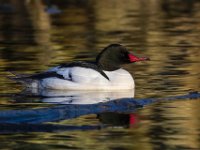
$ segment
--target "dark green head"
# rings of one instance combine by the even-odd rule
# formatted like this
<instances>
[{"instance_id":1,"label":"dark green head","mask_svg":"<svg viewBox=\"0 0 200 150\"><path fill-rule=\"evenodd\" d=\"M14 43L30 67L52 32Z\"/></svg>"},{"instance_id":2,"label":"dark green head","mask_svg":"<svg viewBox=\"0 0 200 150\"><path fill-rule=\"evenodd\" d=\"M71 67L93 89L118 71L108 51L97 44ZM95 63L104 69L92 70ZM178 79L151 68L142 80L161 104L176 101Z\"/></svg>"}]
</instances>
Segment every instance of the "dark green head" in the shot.
<instances>
[{"instance_id":1,"label":"dark green head","mask_svg":"<svg viewBox=\"0 0 200 150\"><path fill-rule=\"evenodd\" d=\"M113 71L120 68L123 64L127 64L139 61L149 60L148 58L144 57L140 58L135 56L128 51L127 48L119 44L111 44L103 49L96 58L96 62L100 69L108 71Z\"/></svg>"}]
</instances>

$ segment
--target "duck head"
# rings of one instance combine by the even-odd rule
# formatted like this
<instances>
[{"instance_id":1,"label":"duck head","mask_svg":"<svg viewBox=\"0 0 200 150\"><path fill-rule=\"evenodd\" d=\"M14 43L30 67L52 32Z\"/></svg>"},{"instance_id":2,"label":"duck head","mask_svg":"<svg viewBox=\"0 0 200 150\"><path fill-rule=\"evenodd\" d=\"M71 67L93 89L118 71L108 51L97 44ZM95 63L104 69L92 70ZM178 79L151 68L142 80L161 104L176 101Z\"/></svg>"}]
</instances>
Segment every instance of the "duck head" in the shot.
<instances>
[{"instance_id":1,"label":"duck head","mask_svg":"<svg viewBox=\"0 0 200 150\"><path fill-rule=\"evenodd\" d=\"M129 52L125 47L119 44L111 44L103 49L96 58L96 62L99 68L106 71L113 71L119 69L124 64L134 63L136 62L150 60L149 58L145 57L138 57Z\"/></svg>"}]
</instances>

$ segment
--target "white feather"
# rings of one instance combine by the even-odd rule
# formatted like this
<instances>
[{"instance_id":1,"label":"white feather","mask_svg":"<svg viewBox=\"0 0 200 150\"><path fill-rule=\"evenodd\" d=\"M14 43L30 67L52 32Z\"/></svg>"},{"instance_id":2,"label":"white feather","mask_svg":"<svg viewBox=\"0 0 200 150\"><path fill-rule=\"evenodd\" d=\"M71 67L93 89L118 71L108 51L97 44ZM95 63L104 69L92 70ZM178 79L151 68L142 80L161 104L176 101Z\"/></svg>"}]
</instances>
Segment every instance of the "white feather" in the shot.
<instances>
[{"instance_id":1,"label":"white feather","mask_svg":"<svg viewBox=\"0 0 200 150\"><path fill-rule=\"evenodd\" d=\"M83 90L107 90L132 89L134 88L134 81L131 75L127 71L123 69L119 69L115 71L104 71L107 76L108 76L109 80L107 79L101 74L97 71L93 69L81 67L70 67L66 68L52 68L52 70L58 72L56 73L61 75L66 79L62 79L54 77L47 78L43 79L40 83L40 87L45 88L54 89L58 89L65 90L63 89Z\"/></svg>"}]
</instances>

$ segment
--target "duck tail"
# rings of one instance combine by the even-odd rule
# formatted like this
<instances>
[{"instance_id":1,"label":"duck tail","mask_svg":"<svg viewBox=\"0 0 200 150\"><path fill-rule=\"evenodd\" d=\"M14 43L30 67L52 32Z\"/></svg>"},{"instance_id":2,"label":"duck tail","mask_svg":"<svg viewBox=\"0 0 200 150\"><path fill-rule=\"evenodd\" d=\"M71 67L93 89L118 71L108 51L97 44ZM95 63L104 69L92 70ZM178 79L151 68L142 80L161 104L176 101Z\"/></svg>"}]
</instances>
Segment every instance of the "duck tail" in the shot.
<instances>
[{"instance_id":1,"label":"duck tail","mask_svg":"<svg viewBox=\"0 0 200 150\"><path fill-rule=\"evenodd\" d=\"M26 86L27 87L33 86L31 85L36 81L30 78L32 77L29 75L22 74L18 74L12 71L10 71L8 72L12 74L12 76L7 76L8 79L9 77L9 79L14 81L18 83L20 83Z\"/></svg>"}]
</instances>

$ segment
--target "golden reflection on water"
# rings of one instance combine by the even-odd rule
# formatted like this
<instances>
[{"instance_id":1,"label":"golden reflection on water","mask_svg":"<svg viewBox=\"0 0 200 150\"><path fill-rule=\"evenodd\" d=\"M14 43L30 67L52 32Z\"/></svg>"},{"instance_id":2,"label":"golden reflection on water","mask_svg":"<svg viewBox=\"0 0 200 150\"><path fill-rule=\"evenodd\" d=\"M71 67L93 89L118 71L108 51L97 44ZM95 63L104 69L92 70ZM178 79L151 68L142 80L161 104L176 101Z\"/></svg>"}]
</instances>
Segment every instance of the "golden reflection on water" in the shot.
<instances>
[{"instance_id":1,"label":"golden reflection on water","mask_svg":"<svg viewBox=\"0 0 200 150\"><path fill-rule=\"evenodd\" d=\"M184 147L197 148L199 137L198 133L199 131L199 110L197 109L196 108L199 102L200 101L183 101L179 102L175 101L176 102L168 103L169 102L165 103L158 104L151 106L144 110L140 110L140 115L148 116L145 120L142 125L144 129L146 126L153 125L148 131L150 136L149 141L155 142L157 142L158 146L164 138L165 142L163 144L167 145L171 145L171 147L182 146L182 148ZM159 114L157 113L160 112ZM156 133L155 135L153 134Z\"/></svg>"},{"instance_id":2,"label":"golden reflection on water","mask_svg":"<svg viewBox=\"0 0 200 150\"><path fill-rule=\"evenodd\" d=\"M199 47L200 23L199 19L200 15L200 4L198 1L148 0L127 0L123 1L117 0L105 0L97 1L89 0L84 2L74 1L52 1L52 3L58 6L61 10L61 14L49 14L44 11L47 7L47 3L38 0L18 1L12 0L6 3L12 4L14 13L4 12L0 6L0 79L0 90L2 94L19 92L21 87L6 78L8 74L7 70L14 70L21 73L31 73L44 70L59 63L75 60L93 59L101 49L111 43L120 43L125 45L133 52L138 55L151 57L151 61L143 63L134 64L126 66L126 69L132 73L136 81L136 98L159 97L166 97L172 95L179 95L184 94L192 90L200 91L200 71L199 66L200 62L199 58L200 54ZM140 117L140 121L132 128L116 128L112 127L96 131L89 131L87 132L77 131L70 133L70 137L65 137L70 132L59 133L54 134L50 133L34 135L30 140L26 140L27 144L35 143L35 147L41 147L36 144L43 144L43 147L47 148L59 146L83 147L87 149L92 149L98 145L98 149L113 149L117 148L132 149L152 149L164 146L169 148L199 148L199 100L195 101L181 101L161 103L153 105L138 111L137 113ZM86 115L75 119L63 121L59 124L99 124L99 120L95 117L91 117L89 123ZM0 104L10 104L11 98L1 97ZM47 146L40 138L48 142ZM18 145L14 141L13 145Z\"/></svg>"}]
</instances>

